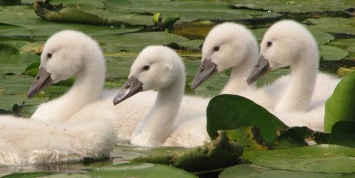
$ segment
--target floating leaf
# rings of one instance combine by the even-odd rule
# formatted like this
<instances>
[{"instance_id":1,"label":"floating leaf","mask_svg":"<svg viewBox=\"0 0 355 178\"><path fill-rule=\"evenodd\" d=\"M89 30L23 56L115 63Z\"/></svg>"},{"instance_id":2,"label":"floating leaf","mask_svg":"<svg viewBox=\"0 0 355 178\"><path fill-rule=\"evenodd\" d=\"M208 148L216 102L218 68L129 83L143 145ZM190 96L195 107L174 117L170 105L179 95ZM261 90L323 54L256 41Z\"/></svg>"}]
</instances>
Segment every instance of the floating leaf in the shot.
<instances>
[{"instance_id":1,"label":"floating leaf","mask_svg":"<svg viewBox=\"0 0 355 178\"><path fill-rule=\"evenodd\" d=\"M226 2L218 1L172 1L168 0L152 1L128 0L122 0L118 1L112 0L108 0L104 2L106 8L112 11L121 13L144 14L149 14L153 15L155 12L159 12L165 16L173 16L178 14L182 20L186 21L199 20L224 21L231 21L247 19L251 19L255 20L259 18L265 20L265 18L269 18L273 19L281 16L276 13L271 12L267 12L247 10L236 10L230 9Z\"/></svg>"},{"instance_id":2,"label":"floating leaf","mask_svg":"<svg viewBox=\"0 0 355 178\"><path fill-rule=\"evenodd\" d=\"M212 140L216 138L216 134L218 130L229 130L238 128L243 127L251 126L255 126L259 127L260 131L260 137L268 146L273 147L275 141L282 131L287 129L287 126L278 119L264 108L258 105L252 101L246 98L239 96L235 95L231 95L224 94L215 97L211 99L207 108L207 131Z\"/></svg>"},{"instance_id":3,"label":"floating leaf","mask_svg":"<svg viewBox=\"0 0 355 178\"><path fill-rule=\"evenodd\" d=\"M115 165L102 167L95 169L91 172L90 173L91 177L103 177L107 178L126 177L156 177L154 178L177 177L195 178L198 176L195 176L195 175L180 169L169 166L156 164L144 163L123 163L125 164L121 164Z\"/></svg>"},{"instance_id":4,"label":"floating leaf","mask_svg":"<svg viewBox=\"0 0 355 178\"><path fill-rule=\"evenodd\" d=\"M343 36L351 35L355 35L355 30L354 32L355 24L355 19L353 18L335 18L325 17L323 18L316 19L312 18L308 19L303 22L310 24L311 24L310 28L315 29L332 34L333 35L345 35ZM325 5L324 1L321 3ZM349 8L351 7L349 3ZM338 5L334 6L337 7L337 6ZM354 4L353 7L355 6Z\"/></svg>"},{"instance_id":5,"label":"floating leaf","mask_svg":"<svg viewBox=\"0 0 355 178\"><path fill-rule=\"evenodd\" d=\"M224 132L219 131L219 135L216 139L211 142L201 146L195 147L190 149L173 151L169 152L162 152L145 156L138 157L132 160L134 162L145 162L162 164L171 165L185 170L194 171L205 171L224 168L228 166L233 165L239 162L239 158L243 152L243 147L235 142L231 142L227 137Z\"/></svg>"},{"instance_id":6,"label":"floating leaf","mask_svg":"<svg viewBox=\"0 0 355 178\"><path fill-rule=\"evenodd\" d=\"M251 162L255 165L260 166L281 170L288 170L305 172L328 173L350 173L355 172L355 167L353 166L355 163L355 159L352 158L355 156L355 149L347 147L335 145L317 145L313 146L310 146L295 148L275 150L265 151L253 151L245 152L242 156L243 161Z\"/></svg>"},{"instance_id":7,"label":"floating leaf","mask_svg":"<svg viewBox=\"0 0 355 178\"><path fill-rule=\"evenodd\" d=\"M309 177L316 178L329 178L340 177L344 177L344 174L333 174L321 173L303 172L299 172L286 170L272 169L264 167L253 165L240 164L226 169L217 177L222 178L228 178L232 177L245 178L251 178L249 177L258 178L270 177L277 178L282 178L286 177L299 178Z\"/></svg>"},{"instance_id":8,"label":"floating leaf","mask_svg":"<svg viewBox=\"0 0 355 178\"><path fill-rule=\"evenodd\" d=\"M348 52L336 47L327 45L321 45L319 49L320 53L320 54L323 58L323 60L339 60L343 59L350 54Z\"/></svg>"},{"instance_id":9,"label":"floating leaf","mask_svg":"<svg viewBox=\"0 0 355 178\"><path fill-rule=\"evenodd\" d=\"M338 121L344 121L348 120L351 121L355 121L355 112L354 108L355 102L355 72L353 72L343 78L336 87L331 97L326 101L325 108L324 131L326 132L330 132L332 127Z\"/></svg>"},{"instance_id":10,"label":"floating leaf","mask_svg":"<svg viewBox=\"0 0 355 178\"><path fill-rule=\"evenodd\" d=\"M332 11L342 11L351 7L355 6L354 2L350 0L346 0L334 1L330 0L316 1L275 1L270 0L262 1L237 0L236 0L231 0L233 1L229 1L229 4L237 8L244 8L257 9L274 11L278 12L303 13L312 13L314 12L326 14Z\"/></svg>"}]
</instances>

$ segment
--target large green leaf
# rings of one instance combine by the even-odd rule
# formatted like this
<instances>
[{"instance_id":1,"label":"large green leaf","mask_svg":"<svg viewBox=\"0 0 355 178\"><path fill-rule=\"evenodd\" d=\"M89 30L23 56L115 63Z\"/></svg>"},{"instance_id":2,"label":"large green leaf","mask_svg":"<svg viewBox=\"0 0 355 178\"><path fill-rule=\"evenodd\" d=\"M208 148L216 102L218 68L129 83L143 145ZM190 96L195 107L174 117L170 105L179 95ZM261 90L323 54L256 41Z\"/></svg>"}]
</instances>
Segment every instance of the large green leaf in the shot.
<instances>
[{"instance_id":1,"label":"large green leaf","mask_svg":"<svg viewBox=\"0 0 355 178\"><path fill-rule=\"evenodd\" d=\"M313 25L309 28L315 29L332 34L336 34L337 35L341 34L346 35L355 35L355 29L354 31L355 25L355 19L353 18L336 18L324 17L326 18L321 18L317 19L311 18L304 21L306 22Z\"/></svg>"},{"instance_id":2,"label":"large green leaf","mask_svg":"<svg viewBox=\"0 0 355 178\"><path fill-rule=\"evenodd\" d=\"M335 144L352 147L355 148L355 141L354 143L355 137L355 121L337 121L333 126L331 132L330 140L329 142L333 144Z\"/></svg>"},{"instance_id":3,"label":"large green leaf","mask_svg":"<svg viewBox=\"0 0 355 178\"><path fill-rule=\"evenodd\" d=\"M193 178L198 177L193 174L187 172L183 170L169 166L156 164L144 163L123 163L125 164L121 164L115 165L102 167L95 169L91 172L90 173L91 177L103 177L108 178L113 177L111 178L122 177L152 177L160 178L172 177L170 178L177 177L185 177L189 178L189 177Z\"/></svg>"},{"instance_id":4,"label":"large green leaf","mask_svg":"<svg viewBox=\"0 0 355 178\"><path fill-rule=\"evenodd\" d=\"M332 95L327 101L325 105L325 112L324 131L326 132L330 132L334 124L338 121L344 121L346 120L355 121L355 111L354 107L355 103L355 72L352 72L343 78L339 83L335 89L333 94Z\"/></svg>"},{"instance_id":5,"label":"large green leaf","mask_svg":"<svg viewBox=\"0 0 355 178\"><path fill-rule=\"evenodd\" d=\"M288 170L304 172L331 173L355 173L355 167L353 166L355 163L355 159L353 159L355 155L355 149L347 147L335 145L317 145L311 146L297 148L285 149L266 151L253 151L245 152L242 156L243 161L251 162L255 165L281 170Z\"/></svg>"},{"instance_id":6,"label":"large green leaf","mask_svg":"<svg viewBox=\"0 0 355 178\"><path fill-rule=\"evenodd\" d=\"M297 1L281 0L277 1L269 0L261 1L239 0L232 0L228 2L233 6L239 8L247 8L256 9L269 10L279 12L301 13L314 12L322 13L326 14L333 11L342 11L350 8L355 6L354 1L350 0L343 0L335 1L329 0L317 1L309 0Z\"/></svg>"},{"instance_id":7,"label":"large green leaf","mask_svg":"<svg viewBox=\"0 0 355 178\"><path fill-rule=\"evenodd\" d=\"M321 45L319 49L320 54L323 58L323 60L339 60L343 59L350 54L348 52L336 47L327 45Z\"/></svg>"},{"instance_id":8,"label":"large green leaf","mask_svg":"<svg viewBox=\"0 0 355 178\"><path fill-rule=\"evenodd\" d=\"M118 1L112 0L108 0L104 3L106 8L112 11L123 13L150 14L154 14L155 12L159 12L164 15L169 16L179 15L182 20L201 20L224 21L228 21L249 19L253 19L276 18L281 16L277 13L269 12L271 13L266 12L249 10L238 10L230 9L226 2L218 1L175 1L165 0L151 1L129 0L122 0Z\"/></svg>"},{"instance_id":9,"label":"large green leaf","mask_svg":"<svg viewBox=\"0 0 355 178\"><path fill-rule=\"evenodd\" d=\"M298 178L310 177L315 178L324 178L345 177L351 177L355 175L355 173L351 174L338 174L320 173L306 172L302 172L286 170L271 169L269 168L252 165L241 164L226 169L220 174L219 175L220 178L229 178L233 177L244 178L251 178L249 177L258 178L266 178L264 177L281 178L287 177Z\"/></svg>"},{"instance_id":10,"label":"large green leaf","mask_svg":"<svg viewBox=\"0 0 355 178\"><path fill-rule=\"evenodd\" d=\"M280 132L287 129L287 126L278 119L264 108L258 105L252 101L246 98L240 96L234 95L228 95L226 94L217 96L211 99L207 108L207 129L208 133L212 139L216 138L216 134L218 130L229 130L249 126L255 126L259 127L260 131L260 138L268 145L272 147L276 139L280 134Z\"/></svg>"}]
</instances>

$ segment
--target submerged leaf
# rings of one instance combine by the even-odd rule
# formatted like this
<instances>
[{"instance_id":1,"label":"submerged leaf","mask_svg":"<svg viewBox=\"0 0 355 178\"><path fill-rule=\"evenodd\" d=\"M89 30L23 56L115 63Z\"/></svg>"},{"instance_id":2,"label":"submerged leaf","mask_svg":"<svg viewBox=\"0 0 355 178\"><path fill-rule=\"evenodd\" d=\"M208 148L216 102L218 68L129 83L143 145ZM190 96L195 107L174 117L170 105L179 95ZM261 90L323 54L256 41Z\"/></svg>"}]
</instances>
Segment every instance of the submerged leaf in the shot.
<instances>
[{"instance_id":1,"label":"submerged leaf","mask_svg":"<svg viewBox=\"0 0 355 178\"><path fill-rule=\"evenodd\" d=\"M124 22L105 19L98 16L99 15L92 14L75 9L62 5L63 4L57 5L53 5L49 4L50 0L37 0L34 4L34 9L35 13L43 19L45 20L57 22L78 23L97 25L128 25L130 24Z\"/></svg>"},{"instance_id":2,"label":"submerged leaf","mask_svg":"<svg viewBox=\"0 0 355 178\"><path fill-rule=\"evenodd\" d=\"M145 162L163 164L171 165L185 170L198 172L224 168L239 162L239 158L243 152L243 147L235 142L231 142L226 136L224 132L219 132L220 134L215 140L202 146L195 147L190 149L174 151L162 153L155 153L145 156L138 157L132 160L134 162Z\"/></svg>"}]
</instances>

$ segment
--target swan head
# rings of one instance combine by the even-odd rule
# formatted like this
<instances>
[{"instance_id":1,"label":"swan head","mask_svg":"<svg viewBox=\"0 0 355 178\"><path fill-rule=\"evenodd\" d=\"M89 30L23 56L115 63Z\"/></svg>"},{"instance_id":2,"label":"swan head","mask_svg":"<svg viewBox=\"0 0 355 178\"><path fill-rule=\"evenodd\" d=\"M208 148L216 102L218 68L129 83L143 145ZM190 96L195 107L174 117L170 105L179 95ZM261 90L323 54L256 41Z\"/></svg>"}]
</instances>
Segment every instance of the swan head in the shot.
<instances>
[{"instance_id":1,"label":"swan head","mask_svg":"<svg viewBox=\"0 0 355 178\"><path fill-rule=\"evenodd\" d=\"M114 104L116 105L121 102L141 91L153 90L157 90L169 87L178 80L185 78L185 69L182 60L177 53L173 50L167 47L163 46L148 46L141 51L132 65L128 79L114 99Z\"/></svg>"},{"instance_id":2,"label":"swan head","mask_svg":"<svg viewBox=\"0 0 355 178\"><path fill-rule=\"evenodd\" d=\"M260 53L259 60L256 65L253 71L247 80L248 83L250 84L254 82L259 78L270 71L283 67L291 66L296 64L300 62L300 59L305 58L301 55L312 55L311 59L317 58L317 60L319 55L316 41L310 32L304 27L300 24L294 21L290 20L282 20L272 25L265 33L262 41L260 45Z\"/></svg>"},{"instance_id":3,"label":"swan head","mask_svg":"<svg viewBox=\"0 0 355 178\"><path fill-rule=\"evenodd\" d=\"M101 50L98 44L91 38L83 33L77 31L69 30L65 30L56 33L49 38L46 42L43 49L41 56L41 64L39 68L39 71L33 83L28 92L27 96L30 98L34 96L46 87L56 83L60 81L69 79L71 77L76 76L80 72L87 61L83 60L87 58L92 58L97 57L93 55L101 55L96 58L103 58Z\"/></svg>"},{"instance_id":4,"label":"swan head","mask_svg":"<svg viewBox=\"0 0 355 178\"><path fill-rule=\"evenodd\" d=\"M202 55L201 64L199 68L191 85L191 89L195 89L206 80L215 73L224 71L231 68L236 67L245 61L248 57L250 55L259 53L258 48L257 42L251 31L242 25L230 22L226 22L218 25L213 28L208 34L205 39L202 49Z\"/></svg>"}]
</instances>

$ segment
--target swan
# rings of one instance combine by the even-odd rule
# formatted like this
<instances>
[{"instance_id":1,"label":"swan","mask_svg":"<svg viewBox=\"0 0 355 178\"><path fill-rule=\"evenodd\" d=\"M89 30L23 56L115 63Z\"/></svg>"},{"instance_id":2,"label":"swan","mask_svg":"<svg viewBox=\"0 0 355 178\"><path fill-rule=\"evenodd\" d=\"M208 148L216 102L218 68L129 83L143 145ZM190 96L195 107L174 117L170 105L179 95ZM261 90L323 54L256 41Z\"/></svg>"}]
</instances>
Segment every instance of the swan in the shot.
<instances>
[{"instance_id":1,"label":"swan","mask_svg":"<svg viewBox=\"0 0 355 178\"><path fill-rule=\"evenodd\" d=\"M201 64L191 84L191 89L193 90L215 73L224 71L228 69L232 68L229 80L221 91L221 94L232 94L244 96L265 107L266 108L272 108L275 104L274 100L261 88L257 88L253 85L249 85L246 81L258 60L259 49L255 38L251 31L242 25L230 22L226 22L213 27L206 37L202 49L202 55Z\"/></svg>"},{"instance_id":2,"label":"swan","mask_svg":"<svg viewBox=\"0 0 355 178\"><path fill-rule=\"evenodd\" d=\"M28 97L31 98L46 87L74 76L76 79L71 89L62 96L56 99L47 102L40 105L31 117L31 119L38 120L43 120L62 121L67 119L84 106L93 102L101 97L104 85L106 68L103 54L97 42L88 36L80 32L69 30L65 30L55 34L48 39L45 44L41 56L41 63L38 74L28 92Z\"/></svg>"},{"instance_id":3,"label":"swan","mask_svg":"<svg viewBox=\"0 0 355 178\"><path fill-rule=\"evenodd\" d=\"M154 104L141 123L135 129L130 140L131 144L148 147L159 146L178 146L191 147L203 144L205 142L209 141L209 137L206 130L206 121L205 108L201 108L201 112L179 112L180 106L184 97L185 75L185 68L181 59L177 53L168 47L160 46L148 46L141 51L132 65L128 79L113 101L115 105L119 108L121 102L138 93L138 92L150 90L158 90L156 99ZM195 106L191 105L190 111L197 110ZM138 104L136 107L140 107Z\"/></svg>"},{"instance_id":4,"label":"swan","mask_svg":"<svg viewBox=\"0 0 355 178\"><path fill-rule=\"evenodd\" d=\"M266 32L260 45L261 51L259 61L248 78L248 83L252 83L267 72L283 67L290 66L291 74L277 80L269 86L269 90L278 91L274 93L277 103L273 110L275 115L279 116L286 124L294 126L303 125L310 125L316 130L323 130L324 109L326 100L330 97L334 90L340 79L331 76L318 71L319 55L317 44L311 33L307 29L297 22L290 20L282 20L272 25ZM276 87L287 83L287 87L281 88Z\"/></svg>"},{"instance_id":5,"label":"swan","mask_svg":"<svg viewBox=\"0 0 355 178\"><path fill-rule=\"evenodd\" d=\"M80 121L69 123L59 121L64 119L87 102L94 100L99 96L99 92L103 86L103 81L102 71L99 71L100 74L92 75L98 72L95 70L105 70L105 63L100 49L96 42L86 35L76 31L66 30L57 33L50 37L46 43L41 58L41 64L39 73L28 93L29 98L33 96L45 87L60 80L66 79L71 75L76 75L78 78L75 83L74 88L67 93L64 97L42 104L36 112L33 119L17 118L18 117L8 115L0 117L0 165L38 164L64 162L81 161L87 157L97 159L102 159L110 157L110 153L115 143L116 130L107 119ZM90 87L91 80L98 80L98 85ZM92 76L91 79L84 75ZM85 85L90 88L84 88Z\"/></svg>"},{"instance_id":6,"label":"swan","mask_svg":"<svg viewBox=\"0 0 355 178\"><path fill-rule=\"evenodd\" d=\"M109 157L115 142L114 136L115 134L115 130L109 122L105 121L105 119L88 122L79 122L69 124L45 121L40 121L15 117L13 116L2 116L0 119L0 165L15 165L38 164L50 163L69 162L76 162L81 161L85 158L104 159L110 158Z\"/></svg>"}]
</instances>

